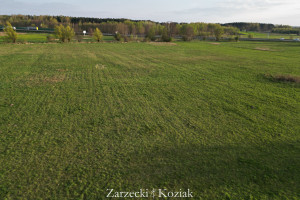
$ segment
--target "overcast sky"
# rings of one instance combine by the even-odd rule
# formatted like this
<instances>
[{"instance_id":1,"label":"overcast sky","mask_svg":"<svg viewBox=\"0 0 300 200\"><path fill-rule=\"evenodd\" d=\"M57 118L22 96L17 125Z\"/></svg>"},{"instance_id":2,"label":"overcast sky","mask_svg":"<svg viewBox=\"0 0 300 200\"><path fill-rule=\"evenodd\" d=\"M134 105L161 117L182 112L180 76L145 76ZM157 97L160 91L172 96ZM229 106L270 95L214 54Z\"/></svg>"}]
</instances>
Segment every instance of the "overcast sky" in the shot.
<instances>
[{"instance_id":1,"label":"overcast sky","mask_svg":"<svg viewBox=\"0 0 300 200\"><path fill-rule=\"evenodd\" d=\"M61 15L87 17L112 18L123 18L159 21L160 22L170 21L181 22L213 22L217 23L236 22L256 22L280 24L284 24L296 26L300 26L300 0L125 0L66 0L62 1L56 0L0 0L0 15L7 14L53 15Z\"/></svg>"}]
</instances>

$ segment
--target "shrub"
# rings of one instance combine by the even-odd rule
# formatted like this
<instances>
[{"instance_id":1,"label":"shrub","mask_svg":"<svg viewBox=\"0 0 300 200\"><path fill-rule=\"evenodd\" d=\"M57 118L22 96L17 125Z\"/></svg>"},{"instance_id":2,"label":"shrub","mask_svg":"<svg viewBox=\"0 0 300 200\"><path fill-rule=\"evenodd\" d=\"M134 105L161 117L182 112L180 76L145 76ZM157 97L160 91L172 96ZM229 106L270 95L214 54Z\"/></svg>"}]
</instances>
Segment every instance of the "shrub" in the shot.
<instances>
[{"instance_id":1,"label":"shrub","mask_svg":"<svg viewBox=\"0 0 300 200\"><path fill-rule=\"evenodd\" d=\"M183 41L190 41L194 38L187 35L183 35L182 37Z\"/></svg>"},{"instance_id":2,"label":"shrub","mask_svg":"<svg viewBox=\"0 0 300 200\"><path fill-rule=\"evenodd\" d=\"M144 42L150 42L151 40L147 37L145 37L144 40Z\"/></svg>"},{"instance_id":3,"label":"shrub","mask_svg":"<svg viewBox=\"0 0 300 200\"><path fill-rule=\"evenodd\" d=\"M220 41L220 40L224 33L224 29L221 25L217 24L215 25L214 34L216 38L216 41Z\"/></svg>"},{"instance_id":4,"label":"shrub","mask_svg":"<svg viewBox=\"0 0 300 200\"><path fill-rule=\"evenodd\" d=\"M93 35L94 39L98 41L99 43L101 39L102 41L103 36L102 32L97 28L96 28Z\"/></svg>"},{"instance_id":5,"label":"shrub","mask_svg":"<svg viewBox=\"0 0 300 200\"><path fill-rule=\"evenodd\" d=\"M55 38L54 37L53 35L48 35L46 36L47 42L53 42Z\"/></svg>"},{"instance_id":6,"label":"shrub","mask_svg":"<svg viewBox=\"0 0 300 200\"><path fill-rule=\"evenodd\" d=\"M55 34L57 38L63 42L65 42L67 39L69 43L75 35L73 28L72 28L69 26L65 27L62 25L59 26L56 26L55 30Z\"/></svg>"},{"instance_id":7,"label":"shrub","mask_svg":"<svg viewBox=\"0 0 300 200\"><path fill-rule=\"evenodd\" d=\"M120 32L116 32L116 33L114 37L116 41L123 42L127 42L131 41L131 37L128 37L119 33Z\"/></svg>"},{"instance_id":8,"label":"shrub","mask_svg":"<svg viewBox=\"0 0 300 200\"><path fill-rule=\"evenodd\" d=\"M238 35L236 35L234 39L235 39L236 42L239 42L240 36Z\"/></svg>"},{"instance_id":9,"label":"shrub","mask_svg":"<svg viewBox=\"0 0 300 200\"><path fill-rule=\"evenodd\" d=\"M58 26L56 26L55 29L55 36L60 40L63 42L65 42L65 41L64 26L62 25Z\"/></svg>"},{"instance_id":10,"label":"shrub","mask_svg":"<svg viewBox=\"0 0 300 200\"><path fill-rule=\"evenodd\" d=\"M128 37L124 35L123 38L124 42L130 42L131 41L131 37Z\"/></svg>"},{"instance_id":11,"label":"shrub","mask_svg":"<svg viewBox=\"0 0 300 200\"><path fill-rule=\"evenodd\" d=\"M146 35L146 39L147 38L152 41L155 41L156 40L155 33L155 27L154 26L150 28Z\"/></svg>"},{"instance_id":12,"label":"shrub","mask_svg":"<svg viewBox=\"0 0 300 200\"><path fill-rule=\"evenodd\" d=\"M167 30L165 28L162 33L161 41L162 40L164 42L171 42L172 41L172 37L169 35Z\"/></svg>"},{"instance_id":13,"label":"shrub","mask_svg":"<svg viewBox=\"0 0 300 200\"><path fill-rule=\"evenodd\" d=\"M66 38L68 41L69 43L75 35L74 29L69 26L68 25L65 29Z\"/></svg>"},{"instance_id":14,"label":"shrub","mask_svg":"<svg viewBox=\"0 0 300 200\"><path fill-rule=\"evenodd\" d=\"M248 33L248 38L251 39L255 38L254 37L254 34L250 33L249 35Z\"/></svg>"},{"instance_id":15,"label":"shrub","mask_svg":"<svg viewBox=\"0 0 300 200\"><path fill-rule=\"evenodd\" d=\"M200 32L199 36L200 36L203 41L205 41L209 35L205 32Z\"/></svg>"},{"instance_id":16,"label":"shrub","mask_svg":"<svg viewBox=\"0 0 300 200\"><path fill-rule=\"evenodd\" d=\"M75 37L78 42L82 42L83 38L83 35L78 34L78 35L75 36Z\"/></svg>"},{"instance_id":17,"label":"shrub","mask_svg":"<svg viewBox=\"0 0 300 200\"><path fill-rule=\"evenodd\" d=\"M136 39L131 33L130 38L130 40L133 41L137 40Z\"/></svg>"},{"instance_id":18,"label":"shrub","mask_svg":"<svg viewBox=\"0 0 300 200\"><path fill-rule=\"evenodd\" d=\"M122 37L122 35L118 32L117 31L114 37L116 41L121 41Z\"/></svg>"},{"instance_id":19,"label":"shrub","mask_svg":"<svg viewBox=\"0 0 300 200\"><path fill-rule=\"evenodd\" d=\"M184 26L183 24L180 30L180 33L182 37L183 40L186 41L191 41L193 39L194 35L194 30L192 26L188 24L184 24Z\"/></svg>"},{"instance_id":20,"label":"shrub","mask_svg":"<svg viewBox=\"0 0 300 200\"><path fill-rule=\"evenodd\" d=\"M129 41L139 41L139 39L137 35L133 35L131 34L129 38Z\"/></svg>"},{"instance_id":21,"label":"shrub","mask_svg":"<svg viewBox=\"0 0 300 200\"><path fill-rule=\"evenodd\" d=\"M6 39L7 39L13 42L14 43L16 43L17 37L18 36L16 32L12 26L8 21L6 24L6 28L5 26L4 31L6 34Z\"/></svg>"},{"instance_id":22,"label":"shrub","mask_svg":"<svg viewBox=\"0 0 300 200\"><path fill-rule=\"evenodd\" d=\"M229 41L231 42L235 41L235 37L231 36L233 37L229 37Z\"/></svg>"}]
</instances>

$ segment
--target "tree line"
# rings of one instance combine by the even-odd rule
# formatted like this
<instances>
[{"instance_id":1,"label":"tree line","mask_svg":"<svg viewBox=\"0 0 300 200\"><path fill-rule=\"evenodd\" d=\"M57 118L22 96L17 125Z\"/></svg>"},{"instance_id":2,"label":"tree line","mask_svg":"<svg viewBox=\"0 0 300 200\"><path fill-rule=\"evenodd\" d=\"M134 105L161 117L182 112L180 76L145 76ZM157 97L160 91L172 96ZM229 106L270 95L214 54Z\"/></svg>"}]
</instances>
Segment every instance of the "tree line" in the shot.
<instances>
[{"instance_id":1,"label":"tree line","mask_svg":"<svg viewBox=\"0 0 300 200\"><path fill-rule=\"evenodd\" d=\"M279 25L260 23L251 23L235 22L237 23L232 23L222 24L223 26L227 26L236 27L240 29L242 31L264 32L268 32L284 34L295 34L300 35L300 27L296 28L297 27L293 27L286 25Z\"/></svg>"},{"instance_id":2,"label":"tree line","mask_svg":"<svg viewBox=\"0 0 300 200\"><path fill-rule=\"evenodd\" d=\"M0 24L9 23L16 27L37 26L41 28L51 28L56 30L59 26L70 27L78 35L82 34L82 30L86 30L91 35L93 35L95 29L99 29L101 32L114 35L118 34L116 38L122 40L122 36L125 41L128 36L141 36L145 37L149 40L154 41L159 37L164 41L171 41L173 37L181 36L186 41L192 40L196 35L205 39L208 37L215 37L218 41L224 34L231 37L236 37L239 32L238 28L227 26L221 26L220 24L206 23L177 23L173 22L169 23L159 23L151 21L143 21L123 19L108 19L86 18L59 16L41 16L19 15L6 16L2 15L0 18Z\"/></svg>"},{"instance_id":3,"label":"tree line","mask_svg":"<svg viewBox=\"0 0 300 200\"><path fill-rule=\"evenodd\" d=\"M57 16L42 15L38 16L32 15L0 15L0 25L4 25L7 21L8 22L18 27L24 27L33 26L31 27L37 26L43 28L47 28L54 29L57 25L62 24L64 25L71 24L73 25L78 24L79 26L91 24L99 24L107 22L113 22L122 23L126 21L127 21L127 19L123 19L103 18L93 18L79 17ZM138 22L143 20L131 20L129 21Z\"/></svg>"},{"instance_id":4,"label":"tree line","mask_svg":"<svg viewBox=\"0 0 300 200\"><path fill-rule=\"evenodd\" d=\"M128 22L132 22L135 24L144 24L151 23L160 24L155 22L148 20L130 20L122 18L123 19L103 18L76 17L60 16L55 16L43 15L39 16L25 15L0 15L0 24L5 24L7 21L14 25L20 27L37 26L41 28L54 28L58 25L61 24L65 25L72 24L76 30L95 28L91 26L98 26L102 23L104 27L114 26L114 24L128 24ZM271 32L275 28L287 28L280 25L269 24L263 23L254 23L237 22L233 23L220 24L223 26L226 27L235 27L242 31ZM181 23L172 22L171 24L176 28L176 25ZM166 23L159 23L164 24Z\"/></svg>"},{"instance_id":5,"label":"tree line","mask_svg":"<svg viewBox=\"0 0 300 200\"><path fill-rule=\"evenodd\" d=\"M237 22L233 23L227 23L222 25L225 26L230 26L235 27L241 30L242 31L265 32L269 32L273 30L276 26L274 24L258 23L250 23L240 22Z\"/></svg>"},{"instance_id":6,"label":"tree line","mask_svg":"<svg viewBox=\"0 0 300 200\"><path fill-rule=\"evenodd\" d=\"M101 33L105 33L115 35L116 40L122 41L123 40L127 41L129 37L138 37L136 36L144 37L148 40L154 41L159 40L167 42L171 41L175 37L180 37L185 41L189 41L196 37L200 38L204 40L209 37L214 37L218 42L224 35L228 38L239 40L240 35L240 31L269 31L281 33L290 33L299 34L299 30L288 26L276 26L272 24L246 23L230 23L226 24L204 23L178 23L174 22L164 23L159 23L151 21L145 21L122 19L110 19L88 18L78 17L56 16L42 16L20 15L0 15L0 25L7 23L13 24L10 26L21 27L36 26L43 28L55 29L56 36L62 40L60 41L70 41L75 35L79 40L85 29L91 36L95 36L94 32L99 30Z\"/></svg>"},{"instance_id":7,"label":"tree line","mask_svg":"<svg viewBox=\"0 0 300 200\"><path fill-rule=\"evenodd\" d=\"M287 34L295 34L300 35L300 28L284 27L282 28L275 28L271 31L274 33Z\"/></svg>"}]
</instances>

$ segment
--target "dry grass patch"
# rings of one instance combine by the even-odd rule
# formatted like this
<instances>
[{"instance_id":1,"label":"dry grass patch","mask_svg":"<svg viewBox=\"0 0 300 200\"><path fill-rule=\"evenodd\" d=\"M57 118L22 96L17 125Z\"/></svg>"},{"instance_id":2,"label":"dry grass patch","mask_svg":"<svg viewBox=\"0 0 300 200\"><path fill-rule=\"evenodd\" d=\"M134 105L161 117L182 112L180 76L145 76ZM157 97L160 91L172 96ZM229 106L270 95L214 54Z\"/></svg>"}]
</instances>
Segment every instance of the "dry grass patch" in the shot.
<instances>
[{"instance_id":1,"label":"dry grass patch","mask_svg":"<svg viewBox=\"0 0 300 200\"><path fill-rule=\"evenodd\" d=\"M177 44L176 43L168 42L149 42L149 44L156 46L176 46Z\"/></svg>"},{"instance_id":2,"label":"dry grass patch","mask_svg":"<svg viewBox=\"0 0 300 200\"><path fill-rule=\"evenodd\" d=\"M65 79L65 75L60 75L56 76L50 77L45 77L44 82L53 83L63 82Z\"/></svg>"},{"instance_id":3,"label":"dry grass patch","mask_svg":"<svg viewBox=\"0 0 300 200\"><path fill-rule=\"evenodd\" d=\"M105 65L101 64L96 64L95 67L97 69L104 69L105 67Z\"/></svg>"},{"instance_id":4,"label":"dry grass patch","mask_svg":"<svg viewBox=\"0 0 300 200\"><path fill-rule=\"evenodd\" d=\"M6 36L6 33L4 32L0 32L0 36ZM17 33L17 35L25 35L27 33Z\"/></svg>"},{"instance_id":5,"label":"dry grass patch","mask_svg":"<svg viewBox=\"0 0 300 200\"><path fill-rule=\"evenodd\" d=\"M264 76L269 79L273 81L284 82L290 82L299 84L300 82L300 76L288 75L282 75L284 74L277 75L265 74Z\"/></svg>"},{"instance_id":6,"label":"dry grass patch","mask_svg":"<svg viewBox=\"0 0 300 200\"><path fill-rule=\"evenodd\" d=\"M211 43L209 44L216 45L221 45L221 43Z\"/></svg>"},{"instance_id":7,"label":"dry grass patch","mask_svg":"<svg viewBox=\"0 0 300 200\"><path fill-rule=\"evenodd\" d=\"M267 47L258 47L254 48L254 50L265 51L277 51L272 49L271 49Z\"/></svg>"},{"instance_id":8,"label":"dry grass patch","mask_svg":"<svg viewBox=\"0 0 300 200\"><path fill-rule=\"evenodd\" d=\"M43 75L38 75L31 77L26 81L28 85L32 85L45 84L49 84L47 83L53 84L62 82L66 79L66 75L64 74L58 74L60 75L49 76L51 77Z\"/></svg>"}]
</instances>

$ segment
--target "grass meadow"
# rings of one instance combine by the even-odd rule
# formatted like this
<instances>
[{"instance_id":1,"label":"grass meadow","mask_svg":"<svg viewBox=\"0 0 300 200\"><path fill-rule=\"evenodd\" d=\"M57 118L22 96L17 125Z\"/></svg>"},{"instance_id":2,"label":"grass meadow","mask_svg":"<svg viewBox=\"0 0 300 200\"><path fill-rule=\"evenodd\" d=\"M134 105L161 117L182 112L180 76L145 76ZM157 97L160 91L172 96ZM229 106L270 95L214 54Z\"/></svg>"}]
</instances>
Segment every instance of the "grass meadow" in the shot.
<instances>
[{"instance_id":1,"label":"grass meadow","mask_svg":"<svg viewBox=\"0 0 300 200\"><path fill-rule=\"evenodd\" d=\"M118 191L139 191L139 189L167 189L171 191L190 189L194 195L194 199L242 199L249 200L256 199L275 200L290 199L295 200L300 198L300 122L300 86L296 83L273 81L267 78L265 74L278 75L283 74L300 76L300 47L299 43L271 42L223 42L219 43L205 42L177 42L175 43L98 43L36 44L0 44L0 199L106 199L107 189Z\"/></svg>"},{"instance_id":2,"label":"grass meadow","mask_svg":"<svg viewBox=\"0 0 300 200\"><path fill-rule=\"evenodd\" d=\"M51 36L54 40L55 37L54 34L42 33L18 33L17 43L47 43L47 36ZM82 38L82 42L95 42L95 41L92 36L87 35ZM0 43L7 43L7 39L5 38L5 34L4 32L0 32ZM114 37L112 36L103 36L103 41L106 42L114 41ZM56 40L55 40L51 42L59 42L57 38ZM75 37L72 41L76 41Z\"/></svg>"},{"instance_id":3,"label":"grass meadow","mask_svg":"<svg viewBox=\"0 0 300 200\"><path fill-rule=\"evenodd\" d=\"M54 34L42 33L18 33L17 43L47 43L47 36L51 36L54 40L50 42L59 42L59 40L55 38ZM263 39L278 39L282 38L289 39L295 39L300 37L294 34L279 34L273 33L267 34L269 33L249 32L241 32L241 38L248 38L248 34L253 34L253 38L256 39L258 38ZM86 35L85 37L84 35L80 42L83 43L92 43L96 42L94 38L90 35ZM114 36L103 36L103 42L111 42L115 41ZM0 44L3 43L7 43L4 32L0 32ZM74 37L73 42L74 42L78 41ZM179 41L182 39L175 39L175 41ZM141 38L139 38L139 40L144 40ZM225 38L227 37L229 36L225 36Z\"/></svg>"},{"instance_id":4,"label":"grass meadow","mask_svg":"<svg viewBox=\"0 0 300 200\"><path fill-rule=\"evenodd\" d=\"M242 37L243 38L248 38L248 34L252 34L253 36L253 38L270 39L282 39L280 38L289 39L293 39L300 38L300 36L296 34L287 34L271 33L254 32L240 32L243 34Z\"/></svg>"}]
</instances>

